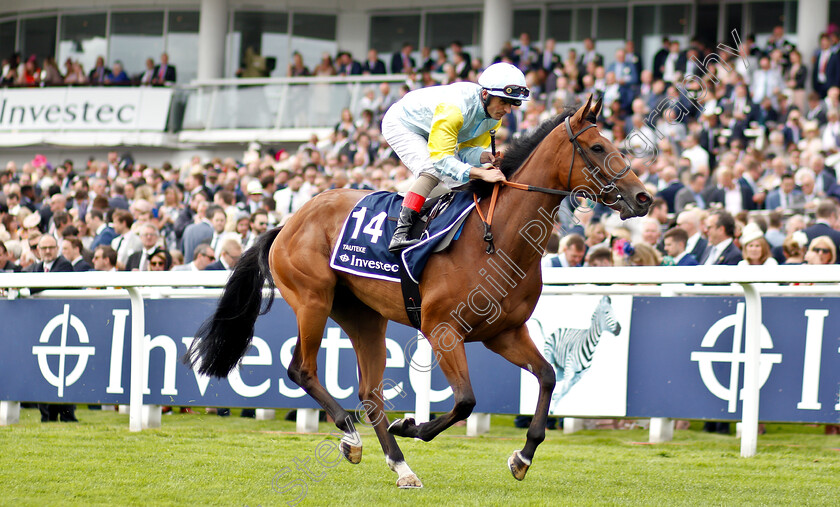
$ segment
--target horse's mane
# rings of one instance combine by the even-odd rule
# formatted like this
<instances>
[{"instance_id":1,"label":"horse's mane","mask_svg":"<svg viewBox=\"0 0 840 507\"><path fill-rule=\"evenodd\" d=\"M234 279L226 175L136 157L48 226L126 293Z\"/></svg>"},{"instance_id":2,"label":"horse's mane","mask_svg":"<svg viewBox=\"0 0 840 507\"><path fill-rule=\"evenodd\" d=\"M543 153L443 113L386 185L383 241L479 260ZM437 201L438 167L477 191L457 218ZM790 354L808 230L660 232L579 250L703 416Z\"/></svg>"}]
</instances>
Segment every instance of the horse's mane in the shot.
<instances>
[{"instance_id":1,"label":"horse's mane","mask_svg":"<svg viewBox=\"0 0 840 507\"><path fill-rule=\"evenodd\" d=\"M566 118L576 113L576 108L567 108L559 114L542 122L538 127L529 133L513 140L509 147L505 150L500 169L508 180L512 177L541 142L558 126L564 122ZM475 192L479 197L487 197L492 193L493 184L480 180L473 180L465 186L463 190ZM591 115L585 119L594 123L596 119Z\"/></svg>"}]
</instances>

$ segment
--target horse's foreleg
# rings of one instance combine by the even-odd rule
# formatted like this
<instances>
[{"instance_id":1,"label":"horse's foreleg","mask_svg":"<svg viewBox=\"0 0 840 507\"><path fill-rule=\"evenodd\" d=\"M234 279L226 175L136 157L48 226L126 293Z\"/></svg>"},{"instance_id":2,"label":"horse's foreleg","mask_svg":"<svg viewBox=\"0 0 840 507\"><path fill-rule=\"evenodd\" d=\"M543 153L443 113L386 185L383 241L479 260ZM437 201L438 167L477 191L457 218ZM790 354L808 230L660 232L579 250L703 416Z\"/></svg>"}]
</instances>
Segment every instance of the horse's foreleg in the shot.
<instances>
[{"instance_id":1,"label":"horse's foreleg","mask_svg":"<svg viewBox=\"0 0 840 507\"><path fill-rule=\"evenodd\" d=\"M455 402L452 410L445 414L431 421L417 425L413 419L399 419L393 422L389 428L390 432L399 436L416 438L426 441L431 441L437 435L457 422L465 419L471 414L476 402L470 381L466 356L463 342L458 341L452 349L448 350L439 343L432 343L434 353L438 359L438 363L452 388Z\"/></svg>"},{"instance_id":2,"label":"horse's foreleg","mask_svg":"<svg viewBox=\"0 0 840 507\"><path fill-rule=\"evenodd\" d=\"M540 390L537 405L534 416L528 430L526 444L521 451L515 451L508 461L509 467L514 477L518 480L522 480L525 476L538 446L545 439L545 427L552 393L556 382L555 373L552 367L538 351L530 337L526 326L522 325L518 328L501 334L484 342L485 346L521 368L526 369L536 376L540 385Z\"/></svg>"}]
</instances>

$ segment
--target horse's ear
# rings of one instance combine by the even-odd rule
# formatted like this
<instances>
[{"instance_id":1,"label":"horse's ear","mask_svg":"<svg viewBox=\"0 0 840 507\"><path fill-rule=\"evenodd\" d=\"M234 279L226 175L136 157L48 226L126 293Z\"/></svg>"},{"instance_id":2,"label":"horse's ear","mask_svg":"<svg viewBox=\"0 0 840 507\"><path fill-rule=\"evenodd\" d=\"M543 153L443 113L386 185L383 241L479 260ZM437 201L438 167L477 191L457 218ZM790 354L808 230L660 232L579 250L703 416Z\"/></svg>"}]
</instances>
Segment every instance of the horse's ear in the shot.
<instances>
[{"instance_id":1,"label":"horse's ear","mask_svg":"<svg viewBox=\"0 0 840 507\"><path fill-rule=\"evenodd\" d=\"M572 119L576 124L580 124L582 122L586 119L590 112L592 101L592 95L590 94L587 101L585 105L583 106L577 111Z\"/></svg>"},{"instance_id":2,"label":"horse's ear","mask_svg":"<svg viewBox=\"0 0 840 507\"><path fill-rule=\"evenodd\" d=\"M592 123L596 123L597 119L600 114L602 107L603 97L599 97L598 99L590 111L590 112L586 119Z\"/></svg>"}]
</instances>

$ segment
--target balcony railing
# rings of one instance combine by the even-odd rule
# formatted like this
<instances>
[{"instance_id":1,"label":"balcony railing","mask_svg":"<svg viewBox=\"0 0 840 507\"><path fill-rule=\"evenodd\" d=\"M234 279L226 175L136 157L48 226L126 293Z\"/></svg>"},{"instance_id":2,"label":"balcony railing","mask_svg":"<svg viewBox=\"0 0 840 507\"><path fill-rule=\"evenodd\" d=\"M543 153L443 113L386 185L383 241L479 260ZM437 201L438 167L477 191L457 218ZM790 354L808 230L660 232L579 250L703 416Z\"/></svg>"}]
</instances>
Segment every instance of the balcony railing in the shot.
<instances>
[{"instance_id":1,"label":"balcony railing","mask_svg":"<svg viewBox=\"0 0 840 507\"><path fill-rule=\"evenodd\" d=\"M361 112L361 100L368 88L374 88L376 96L381 95L378 89L379 83L386 82L391 83L391 96L398 97L400 87L406 80L405 74L388 75L331 77L279 78L227 79L210 80L179 87L172 110L184 109L179 121L170 121L170 130L265 129L317 129L330 128L339 122L342 110L348 107L356 119ZM170 120L178 120L178 114L173 114Z\"/></svg>"}]
</instances>

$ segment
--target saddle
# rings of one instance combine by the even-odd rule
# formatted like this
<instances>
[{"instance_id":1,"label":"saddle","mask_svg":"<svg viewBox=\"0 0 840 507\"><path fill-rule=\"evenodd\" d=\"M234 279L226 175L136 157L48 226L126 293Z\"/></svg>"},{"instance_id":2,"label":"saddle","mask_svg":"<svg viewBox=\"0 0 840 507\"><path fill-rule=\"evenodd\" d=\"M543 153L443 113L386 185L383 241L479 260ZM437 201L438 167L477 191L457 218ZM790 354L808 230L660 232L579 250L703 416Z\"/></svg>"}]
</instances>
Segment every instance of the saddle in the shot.
<instances>
[{"instance_id":1,"label":"saddle","mask_svg":"<svg viewBox=\"0 0 840 507\"><path fill-rule=\"evenodd\" d=\"M401 283L410 320L415 327L420 327L419 315L420 301L418 284L429 256L446 248L456 239L465 220L475 206L471 192L453 191L427 200L421 209L420 216L409 232L409 237L421 241L394 255L386 249L395 229L403 199L398 194L387 192L374 192L361 198L346 219L330 260L330 266L334 269L356 275Z\"/></svg>"}]
</instances>

